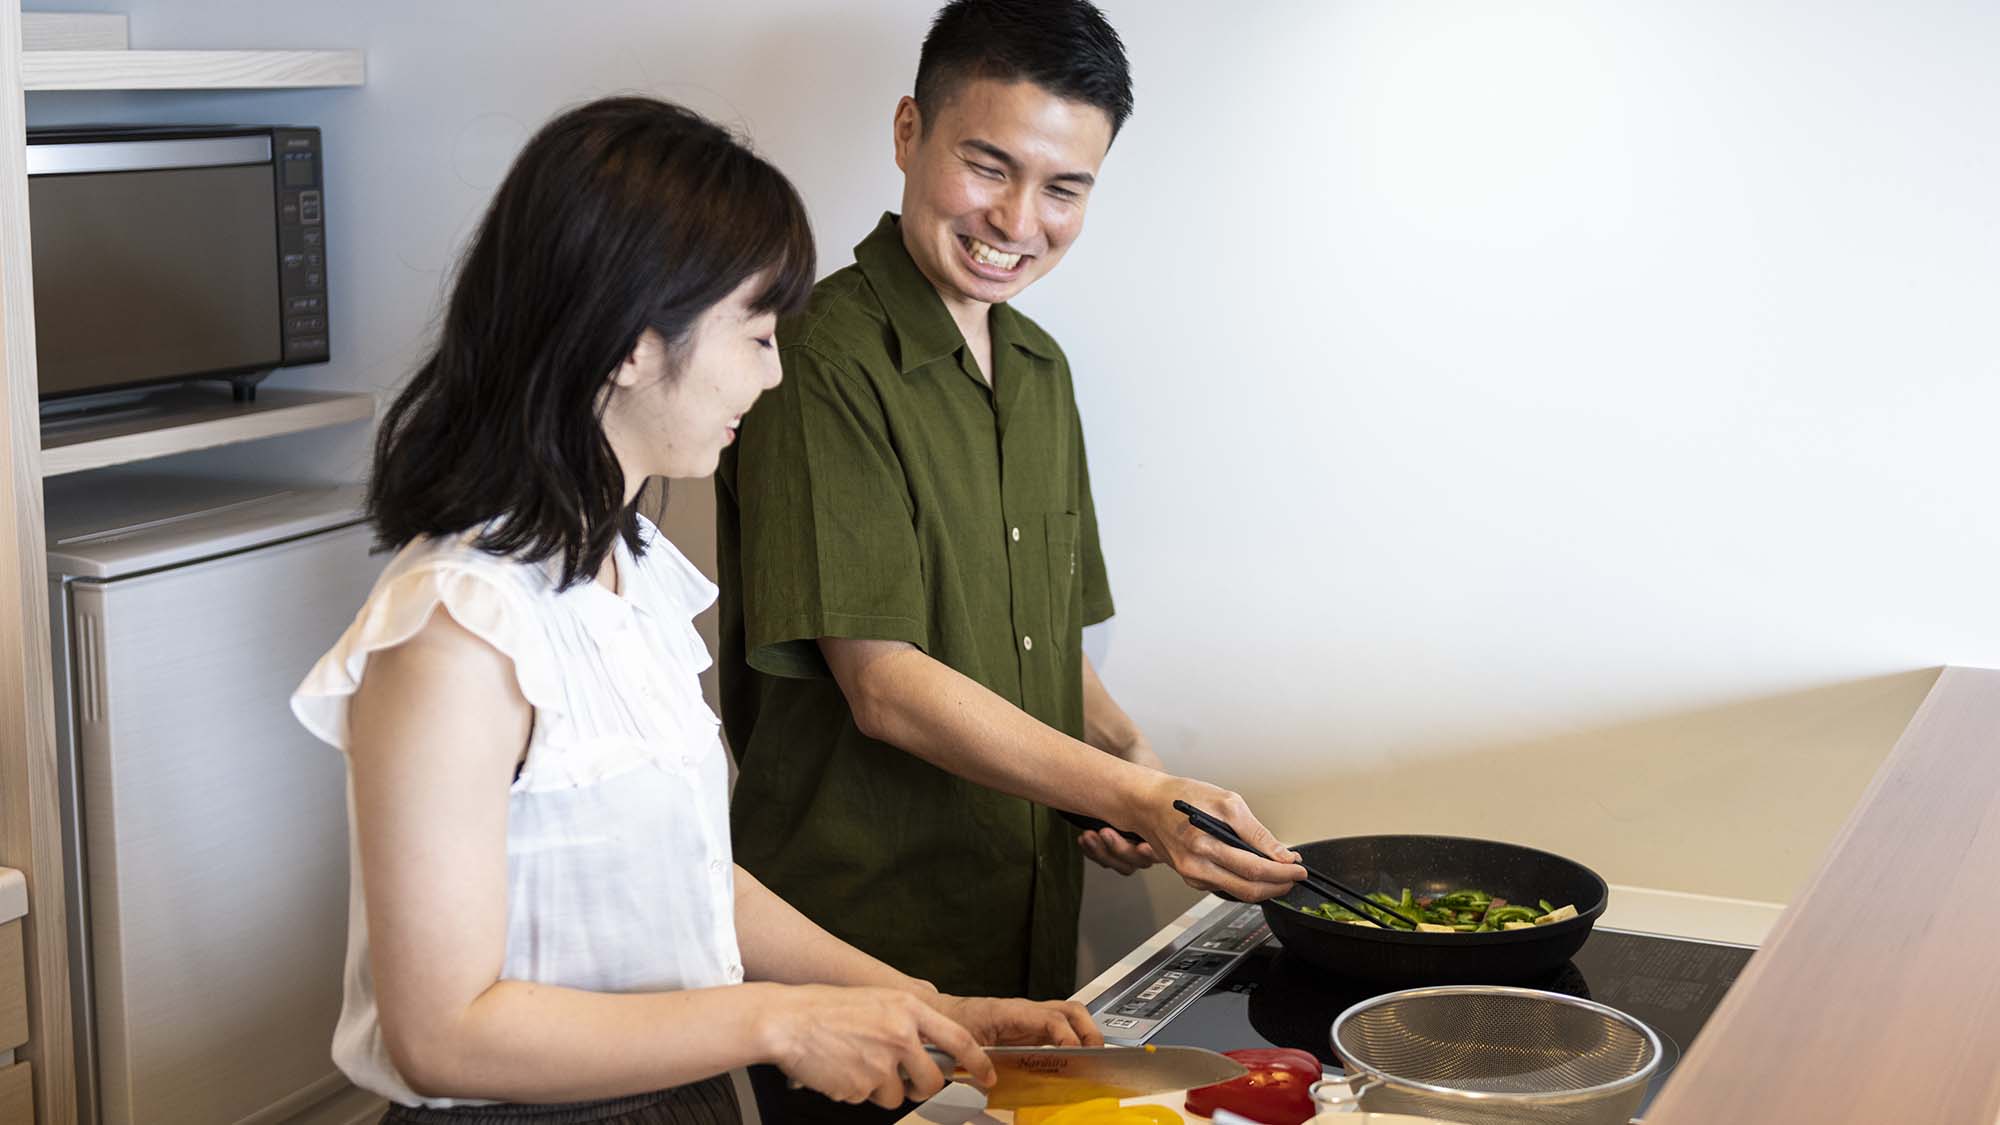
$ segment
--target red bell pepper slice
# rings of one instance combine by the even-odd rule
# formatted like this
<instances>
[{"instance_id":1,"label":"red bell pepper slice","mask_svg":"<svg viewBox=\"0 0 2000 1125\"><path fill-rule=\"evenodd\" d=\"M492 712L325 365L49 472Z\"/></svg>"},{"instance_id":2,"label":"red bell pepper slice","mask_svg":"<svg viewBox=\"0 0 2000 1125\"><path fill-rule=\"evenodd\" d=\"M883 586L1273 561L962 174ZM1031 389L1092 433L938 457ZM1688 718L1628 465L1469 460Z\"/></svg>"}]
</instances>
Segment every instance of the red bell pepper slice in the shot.
<instances>
[{"instance_id":1,"label":"red bell pepper slice","mask_svg":"<svg viewBox=\"0 0 2000 1125\"><path fill-rule=\"evenodd\" d=\"M1267 1125L1300 1125L1317 1113L1309 1088L1323 1076L1320 1062L1308 1051L1289 1048L1258 1048L1222 1052L1246 1067L1250 1072L1231 1081L1189 1090L1185 1105L1188 1112L1211 1117L1216 1109L1221 1107Z\"/></svg>"}]
</instances>

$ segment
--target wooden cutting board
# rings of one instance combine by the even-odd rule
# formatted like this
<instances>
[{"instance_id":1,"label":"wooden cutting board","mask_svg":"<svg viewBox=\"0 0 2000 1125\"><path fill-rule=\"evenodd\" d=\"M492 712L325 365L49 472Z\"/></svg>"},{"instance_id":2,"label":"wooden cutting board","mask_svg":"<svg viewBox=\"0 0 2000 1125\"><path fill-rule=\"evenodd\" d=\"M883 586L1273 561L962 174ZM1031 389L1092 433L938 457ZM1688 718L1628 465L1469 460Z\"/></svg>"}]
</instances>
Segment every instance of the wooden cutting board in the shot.
<instances>
[{"instance_id":1,"label":"wooden cutting board","mask_svg":"<svg viewBox=\"0 0 2000 1125\"><path fill-rule=\"evenodd\" d=\"M902 1120L902 1125L1007 1125L1013 1121L1014 1113L1010 1110L985 1109L983 1094L971 1085L955 1082ZM1127 1099L1121 1104L1134 1105L1161 1105L1173 1109L1189 1122L1204 1123L1209 1118L1188 1113L1185 1109L1186 1090L1179 1090L1147 1097Z\"/></svg>"},{"instance_id":2,"label":"wooden cutting board","mask_svg":"<svg viewBox=\"0 0 2000 1125\"><path fill-rule=\"evenodd\" d=\"M901 1121L900 1125L1010 1125L1014 1118L1014 1111L985 1109L983 1095L975 1088L962 1083L954 1083ZM1375 1114L1355 1113L1339 1115L1333 1119L1345 1125L1447 1125L1435 1119L1396 1114ZM1186 1090L1181 1090L1140 1098L1125 1099L1121 1105L1161 1105L1172 1109L1186 1121L1198 1125L1208 1122L1209 1118L1185 1110Z\"/></svg>"}]
</instances>

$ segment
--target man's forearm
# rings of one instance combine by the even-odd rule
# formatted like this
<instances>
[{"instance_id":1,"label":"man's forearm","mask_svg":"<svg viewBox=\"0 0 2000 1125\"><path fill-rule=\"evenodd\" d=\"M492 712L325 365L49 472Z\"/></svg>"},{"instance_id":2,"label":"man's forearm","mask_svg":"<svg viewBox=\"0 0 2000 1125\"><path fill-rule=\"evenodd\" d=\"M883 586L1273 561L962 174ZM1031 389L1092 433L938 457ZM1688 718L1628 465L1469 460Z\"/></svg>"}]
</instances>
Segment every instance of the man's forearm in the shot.
<instances>
[{"instance_id":1,"label":"man's forearm","mask_svg":"<svg viewBox=\"0 0 2000 1125\"><path fill-rule=\"evenodd\" d=\"M1149 768L1160 768L1160 763L1138 726L1112 697L1097 674L1091 661L1086 657L1083 662L1083 685L1084 741L1101 750Z\"/></svg>"},{"instance_id":2,"label":"man's forearm","mask_svg":"<svg viewBox=\"0 0 2000 1125\"><path fill-rule=\"evenodd\" d=\"M938 992L930 983L901 972L828 933L739 866L735 870L735 922L746 978L789 984L813 983L892 988L931 1000Z\"/></svg>"},{"instance_id":3,"label":"man's forearm","mask_svg":"<svg viewBox=\"0 0 2000 1125\"><path fill-rule=\"evenodd\" d=\"M1059 808L1094 816L1114 824L1129 824L1160 774L1091 747L1048 726L976 682L911 646L895 642L821 641L862 732L981 785Z\"/></svg>"}]
</instances>

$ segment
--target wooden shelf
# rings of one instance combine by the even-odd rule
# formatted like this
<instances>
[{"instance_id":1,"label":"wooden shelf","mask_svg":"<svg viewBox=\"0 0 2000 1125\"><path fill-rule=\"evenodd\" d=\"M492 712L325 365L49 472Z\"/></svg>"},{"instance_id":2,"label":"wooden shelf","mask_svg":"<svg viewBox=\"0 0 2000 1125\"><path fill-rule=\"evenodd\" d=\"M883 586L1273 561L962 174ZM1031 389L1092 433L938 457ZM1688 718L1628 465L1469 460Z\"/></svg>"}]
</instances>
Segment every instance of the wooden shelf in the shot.
<instances>
[{"instance_id":1,"label":"wooden shelf","mask_svg":"<svg viewBox=\"0 0 2000 1125\"><path fill-rule=\"evenodd\" d=\"M362 50L41 50L21 52L21 75L24 91L88 91L315 88L362 86L365 80L365 56Z\"/></svg>"},{"instance_id":2,"label":"wooden shelf","mask_svg":"<svg viewBox=\"0 0 2000 1125\"><path fill-rule=\"evenodd\" d=\"M42 474L44 478L365 420L374 416L374 396L366 393L334 393L274 388L261 390L253 403L235 403L227 389L203 386L184 386L154 393L140 400L105 409L90 416L47 421L42 428Z\"/></svg>"}]
</instances>

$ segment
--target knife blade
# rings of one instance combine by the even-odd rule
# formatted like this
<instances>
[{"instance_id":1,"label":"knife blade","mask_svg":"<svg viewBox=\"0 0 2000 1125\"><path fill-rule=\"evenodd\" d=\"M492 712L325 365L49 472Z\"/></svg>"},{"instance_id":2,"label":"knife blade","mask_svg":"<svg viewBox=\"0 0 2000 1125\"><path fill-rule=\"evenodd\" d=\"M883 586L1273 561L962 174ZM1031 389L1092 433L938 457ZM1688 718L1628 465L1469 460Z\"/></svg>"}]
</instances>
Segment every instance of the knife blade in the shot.
<instances>
[{"instance_id":1,"label":"knife blade","mask_svg":"<svg viewBox=\"0 0 2000 1125\"><path fill-rule=\"evenodd\" d=\"M1248 1073L1240 1063L1208 1049L1184 1046L1104 1047L985 1047L998 1073L998 1082L986 1092L989 1108L1015 1109L1027 1106L1059 1104L1103 1097L1130 1098L1224 1082ZM967 1075L942 1050L927 1048L934 1061L956 1080L966 1081Z\"/></svg>"}]
</instances>

